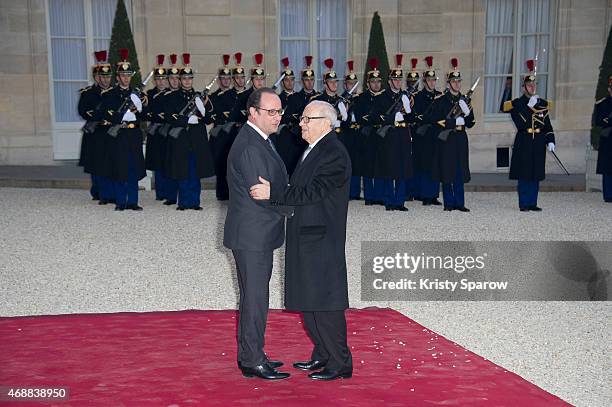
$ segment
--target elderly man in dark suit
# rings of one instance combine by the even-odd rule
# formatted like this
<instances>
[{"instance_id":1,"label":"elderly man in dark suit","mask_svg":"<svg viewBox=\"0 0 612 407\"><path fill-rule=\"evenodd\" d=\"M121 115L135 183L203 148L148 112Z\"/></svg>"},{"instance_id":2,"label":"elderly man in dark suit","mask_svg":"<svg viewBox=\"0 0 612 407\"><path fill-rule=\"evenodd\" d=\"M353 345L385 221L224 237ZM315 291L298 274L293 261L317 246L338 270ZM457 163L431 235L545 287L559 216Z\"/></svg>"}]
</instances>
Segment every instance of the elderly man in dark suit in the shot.
<instances>
[{"instance_id":1,"label":"elderly man in dark suit","mask_svg":"<svg viewBox=\"0 0 612 407\"><path fill-rule=\"evenodd\" d=\"M249 188L258 183L258 175L262 175L276 184L287 185L288 177L284 164L268 136L277 130L282 114L280 98L270 88L261 88L253 92L247 100L248 121L241 129L232 145L228 156L227 177L229 188L229 203L224 231L224 246L232 250L236 264L240 294L238 332L237 336L238 348L238 364L245 377L260 377L266 379L283 379L290 375L274 370L283 363L269 360L264 352L264 339L269 301L269 285L273 261L273 251L284 243L284 216L291 216L292 208L279 205L273 205L268 201L255 201L249 194Z\"/></svg>"},{"instance_id":2,"label":"elderly man in dark suit","mask_svg":"<svg viewBox=\"0 0 612 407\"><path fill-rule=\"evenodd\" d=\"M348 294L345 249L347 215L349 196L349 184L352 171L348 153L333 131L337 115L332 105L322 101L314 101L307 105L300 119L302 137L309 145L291 177L290 184L268 179L262 174L259 179L261 183L251 188L251 196L256 199L267 200L273 204L295 206L294 216L287 221L287 228L285 276L285 305L288 310L302 311L306 329L315 345L309 361L294 363L294 367L308 371L317 371L310 374L310 379L329 380L352 377L352 356L347 344L345 311L348 307Z\"/></svg>"}]
</instances>

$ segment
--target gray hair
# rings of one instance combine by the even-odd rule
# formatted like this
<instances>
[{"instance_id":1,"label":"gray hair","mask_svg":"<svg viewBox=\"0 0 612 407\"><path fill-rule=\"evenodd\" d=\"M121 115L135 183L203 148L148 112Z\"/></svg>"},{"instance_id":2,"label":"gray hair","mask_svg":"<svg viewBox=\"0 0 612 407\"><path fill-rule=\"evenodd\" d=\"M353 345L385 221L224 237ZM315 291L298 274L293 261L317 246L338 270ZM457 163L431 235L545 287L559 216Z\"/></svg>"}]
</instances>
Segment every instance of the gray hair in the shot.
<instances>
[{"instance_id":1,"label":"gray hair","mask_svg":"<svg viewBox=\"0 0 612 407\"><path fill-rule=\"evenodd\" d=\"M338 115L335 108L330 103L323 101L312 101L306 106L311 106L315 107L318 113L322 116L329 119L331 128L333 129L336 121L337 121Z\"/></svg>"}]
</instances>

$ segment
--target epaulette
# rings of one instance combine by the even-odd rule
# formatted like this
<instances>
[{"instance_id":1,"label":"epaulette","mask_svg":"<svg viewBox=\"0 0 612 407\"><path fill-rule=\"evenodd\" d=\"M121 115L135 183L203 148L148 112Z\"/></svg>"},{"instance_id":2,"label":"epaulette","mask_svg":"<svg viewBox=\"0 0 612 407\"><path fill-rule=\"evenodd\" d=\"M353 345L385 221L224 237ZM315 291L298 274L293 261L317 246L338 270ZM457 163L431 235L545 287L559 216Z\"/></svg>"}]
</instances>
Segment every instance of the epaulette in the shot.
<instances>
[{"instance_id":1,"label":"epaulette","mask_svg":"<svg viewBox=\"0 0 612 407\"><path fill-rule=\"evenodd\" d=\"M100 94L102 95L112 90L113 89L115 88L112 86L106 89L102 90Z\"/></svg>"},{"instance_id":2,"label":"epaulette","mask_svg":"<svg viewBox=\"0 0 612 407\"><path fill-rule=\"evenodd\" d=\"M168 95L173 92L175 91L171 89L162 94L165 96Z\"/></svg>"},{"instance_id":3,"label":"epaulette","mask_svg":"<svg viewBox=\"0 0 612 407\"><path fill-rule=\"evenodd\" d=\"M511 100L507 101L506 100L503 104L503 112L508 112L512 110L513 108L513 104Z\"/></svg>"},{"instance_id":4,"label":"epaulette","mask_svg":"<svg viewBox=\"0 0 612 407\"><path fill-rule=\"evenodd\" d=\"M595 104L599 104L605 100L606 100L606 97L604 97L600 99L595 102Z\"/></svg>"},{"instance_id":5,"label":"epaulette","mask_svg":"<svg viewBox=\"0 0 612 407\"><path fill-rule=\"evenodd\" d=\"M309 98L309 101L312 101L319 96L319 94L315 94Z\"/></svg>"},{"instance_id":6,"label":"epaulette","mask_svg":"<svg viewBox=\"0 0 612 407\"><path fill-rule=\"evenodd\" d=\"M548 100L546 101L547 103L546 107L549 111L550 110L553 108L553 102Z\"/></svg>"},{"instance_id":7,"label":"epaulette","mask_svg":"<svg viewBox=\"0 0 612 407\"><path fill-rule=\"evenodd\" d=\"M434 97L434 100L438 99L444 96L446 94L444 93L440 93L440 94Z\"/></svg>"},{"instance_id":8,"label":"epaulette","mask_svg":"<svg viewBox=\"0 0 612 407\"><path fill-rule=\"evenodd\" d=\"M91 89L93 87L90 85L88 86L87 86L83 88L79 89L79 93L82 93Z\"/></svg>"}]
</instances>

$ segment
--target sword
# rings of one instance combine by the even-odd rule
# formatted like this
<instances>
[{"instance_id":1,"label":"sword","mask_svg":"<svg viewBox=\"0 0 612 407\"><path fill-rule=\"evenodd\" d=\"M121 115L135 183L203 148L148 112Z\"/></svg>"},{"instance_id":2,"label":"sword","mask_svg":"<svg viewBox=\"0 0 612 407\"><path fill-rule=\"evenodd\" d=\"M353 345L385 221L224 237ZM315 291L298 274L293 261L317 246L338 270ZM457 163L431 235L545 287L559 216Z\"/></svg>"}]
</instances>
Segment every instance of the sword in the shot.
<instances>
[{"instance_id":1,"label":"sword","mask_svg":"<svg viewBox=\"0 0 612 407\"><path fill-rule=\"evenodd\" d=\"M142 83L141 87L144 89L144 88L153 75L154 74L154 70L151 70L150 72Z\"/></svg>"},{"instance_id":2,"label":"sword","mask_svg":"<svg viewBox=\"0 0 612 407\"><path fill-rule=\"evenodd\" d=\"M283 72L277 80L272 87L273 90L277 89L277 88L284 78L285 78L286 74L284 73Z\"/></svg>"},{"instance_id":3,"label":"sword","mask_svg":"<svg viewBox=\"0 0 612 407\"><path fill-rule=\"evenodd\" d=\"M211 80L207 86L205 86L203 93L205 93L207 96L210 91L210 90L213 86L218 77L218 75L214 75L216 76Z\"/></svg>"},{"instance_id":4,"label":"sword","mask_svg":"<svg viewBox=\"0 0 612 407\"><path fill-rule=\"evenodd\" d=\"M557 155L554 151L550 151L555 159L557 163L564 172L569 176L570 174Z\"/></svg>"},{"instance_id":5,"label":"sword","mask_svg":"<svg viewBox=\"0 0 612 407\"><path fill-rule=\"evenodd\" d=\"M352 95L358 86L359 85L359 81L356 81L356 82L353 86L347 93L348 97L352 96ZM339 95L339 97L345 104L350 103L347 97L342 96L344 95Z\"/></svg>"}]
</instances>

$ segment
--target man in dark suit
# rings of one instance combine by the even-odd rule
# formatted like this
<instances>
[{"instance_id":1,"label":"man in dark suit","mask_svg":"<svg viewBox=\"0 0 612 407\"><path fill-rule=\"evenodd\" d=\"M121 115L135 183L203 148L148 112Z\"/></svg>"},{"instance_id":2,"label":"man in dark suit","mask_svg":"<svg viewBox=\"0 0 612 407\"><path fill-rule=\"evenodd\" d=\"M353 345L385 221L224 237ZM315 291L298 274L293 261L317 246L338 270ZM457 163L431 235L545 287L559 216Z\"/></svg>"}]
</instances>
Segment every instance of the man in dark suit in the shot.
<instances>
[{"instance_id":1,"label":"man in dark suit","mask_svg":"<svg viewBox=\"0 0 612 407\"><path fill-rule=\"evenodd\" d=\"M283 363L269 360L264 352L264 338L269 302L269 285L273 262L273 251L284 243L284 216L291 216L292 209L278 205L273 205L268 201L256 201L249 196L249 188L258 183L258 175L262 175L276 184L287 185L288 178L284 164L268 136L277 130L283 112L279 98L271 88L261 88L252 92L247 101L248 120L241 129L233 143L228 156L227 175L229 190L229 203L224 231L224 246L231 249L236 263L240 295L238 333L238 364L246 378L255 376L267 379L282 379L288 377L289 373L282 373L274 370Z\"/></svg>"},{"instance_id":2,"label":"man in dark suit","mask_svg":"<svg viewBox=\"0 0 612 407\"><path fill-rule=\"evenodd\" d=\"M347 344L345 311L348 307L348 294L345 250L346 228L350 180L352 172L348 153L333 131L337 113L329 103L322 101L313 101L307 105L300 119L302 137L309 145L296 167L289 184L267 179L264 175L260 176L261 183L251 188L251 196L256 199L269 200L272 204L296 206L294 216L287 221L287 234L285 264L285 306L288 310L302 311L306 329L315 345L309 361L294 363L294 367L308 371L321 370L308 375L314 380L329 380L352 377L352 356Z\"/></svg>"}]
</instances>

